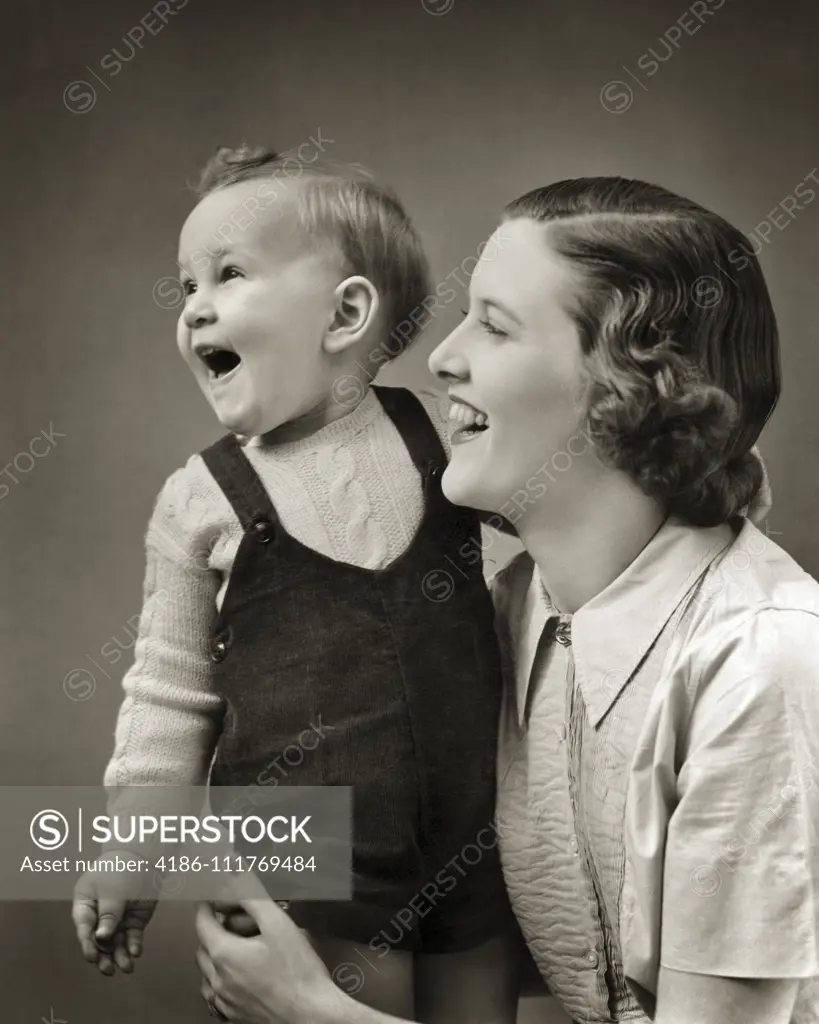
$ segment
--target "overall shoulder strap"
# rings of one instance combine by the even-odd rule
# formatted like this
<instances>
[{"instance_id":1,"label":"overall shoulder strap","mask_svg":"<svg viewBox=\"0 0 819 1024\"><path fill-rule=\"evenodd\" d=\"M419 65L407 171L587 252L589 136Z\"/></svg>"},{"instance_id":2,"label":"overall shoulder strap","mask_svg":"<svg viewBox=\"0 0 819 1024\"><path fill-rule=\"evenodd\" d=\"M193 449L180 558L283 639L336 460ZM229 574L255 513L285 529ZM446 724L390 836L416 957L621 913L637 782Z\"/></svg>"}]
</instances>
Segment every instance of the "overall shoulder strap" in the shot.
<instances>
[{"instance_id":1,"label":"overall shoulder strap","mask_svg":"<svg viewBox=\"0 0 819 1024\"><path fill-rule=\"evenodd\" d=\"M267 519L275 523L277 519L275 508L259 477L248 459L235 435L229 433L201 453L202 459L233 508L244 530L248 530L258 519Z\"/></svg>"},{"instance_id":2,"label":"overall shoulder strap","mask_svg":"<svg viewBox=\"0 0 819 1024\"><path fill-rule=\"evenodd\" d=\"M416 467L425 478L435 469L443 470L447 464L446 453L436 430L418 397L405 388L389 388L373 386L373 388L382 406L398 430Z\"/></svg>"}]
</instances>

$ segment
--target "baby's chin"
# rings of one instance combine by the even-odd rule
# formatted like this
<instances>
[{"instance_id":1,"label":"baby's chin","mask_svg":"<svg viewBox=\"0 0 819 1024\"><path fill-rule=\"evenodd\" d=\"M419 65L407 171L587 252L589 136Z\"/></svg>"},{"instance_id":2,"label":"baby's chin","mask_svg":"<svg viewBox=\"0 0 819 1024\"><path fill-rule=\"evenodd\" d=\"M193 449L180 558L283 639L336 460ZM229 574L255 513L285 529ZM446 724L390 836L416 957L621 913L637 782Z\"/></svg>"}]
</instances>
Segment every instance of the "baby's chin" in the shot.
<instances>
[{"instance_id":1,"label":"baby's chin","mask_svg":"<svg viewBox=\"0 0 819 1024\"><path fill-rule=\"evenodd\" d=\"M220 424L224 429L241 437L249 437L264 433L266 429L273 429L264 427L263 420L255 411L244 408L232 408L225 403L216 401L206 385L202 385L202 390L209 406Z\"/></svg>"},{"instance_id":2,"label":"baby's chin","mask_svg":"<svg viewBox=\"0 0 819 1024\"><path fill-rule=\"evenodd\" d=\"M234 434L241 438L249 438L265 432L257 428L255 423L252 418L240 415L231 414L219 409L211 402L211 406L220 424L225 430Z\"/></svg>"}]
</instances>

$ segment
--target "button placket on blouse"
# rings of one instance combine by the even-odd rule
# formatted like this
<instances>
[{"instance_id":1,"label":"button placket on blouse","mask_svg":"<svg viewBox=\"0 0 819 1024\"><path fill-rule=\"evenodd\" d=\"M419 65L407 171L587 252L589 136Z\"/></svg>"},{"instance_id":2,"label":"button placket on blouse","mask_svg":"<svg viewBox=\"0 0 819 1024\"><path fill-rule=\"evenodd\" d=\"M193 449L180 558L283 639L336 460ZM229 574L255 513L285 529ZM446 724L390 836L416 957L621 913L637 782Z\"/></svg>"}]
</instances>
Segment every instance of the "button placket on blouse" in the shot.
<instances>
[{"instance_id":1,"label":"button placket on blouse","mask_svg":"<svg viewBox=\"0 0 819 1024\"><path fill-rule=\"evenodd\" d=\"M592 919L592 926L598 930L582 960L584 969L598 970L601 960L600 954L595 947L603 939L603 926L600 918L599 897L595 887L589 862L589 857L583 837L582 830L578 831L577 783L579 768L579 758L578 741L580 733L579 724L574 722L573 717L576 712L575 673L573 653L571 645L571 620L562 616L554 635L555 640L565 648L567 656L566 673L566 721L577 728L562 728L562 738L568 738L567 762L569 766L568 786L573 818L576 831L570 836L570 848L575 857L583 856L583 873L586 879L588 888L598 911L597 920Z\"/></svg>"}]
</instances>

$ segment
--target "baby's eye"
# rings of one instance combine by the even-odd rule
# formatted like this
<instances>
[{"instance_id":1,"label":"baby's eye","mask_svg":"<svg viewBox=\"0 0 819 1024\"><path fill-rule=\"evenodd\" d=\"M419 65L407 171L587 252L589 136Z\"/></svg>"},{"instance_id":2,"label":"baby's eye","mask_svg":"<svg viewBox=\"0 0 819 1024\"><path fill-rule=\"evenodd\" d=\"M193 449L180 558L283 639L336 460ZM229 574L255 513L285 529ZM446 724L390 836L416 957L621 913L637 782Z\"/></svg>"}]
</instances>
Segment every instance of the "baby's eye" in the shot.
<instances>
[{"instance_id":1,"label":"baby's eye","mask_svg":"<svg viewBox=\"0 0 819 1024\"><path fill-rule=\"evenodd\" d=\"M239 269L234 266L227 266L222 269L220 276L220 280L225 281L237 278L241 276Z\"/></svg>"},{"instance_id":2,"label":"baby's eye","mask_svg":"<svg viewBox=\"0 0 819 1024\"><path fill-rule=\"evenodd\" d=\"M187 279L180 282L183 290L183 293L188 296L194 293L196 289L195 283L191 279Z\"/></svg>"},{"instance_id":3,"label":"baby's eye","mask_svg":"<svg viewBox=\"0 0 819 1024\"><path fill-rule=\"evenodd\" d=\"M488 319L481 319L479 322L485 331L493 336L506 337L508 336L506 332L492 324Z\"/></svg>"}]
</instances>

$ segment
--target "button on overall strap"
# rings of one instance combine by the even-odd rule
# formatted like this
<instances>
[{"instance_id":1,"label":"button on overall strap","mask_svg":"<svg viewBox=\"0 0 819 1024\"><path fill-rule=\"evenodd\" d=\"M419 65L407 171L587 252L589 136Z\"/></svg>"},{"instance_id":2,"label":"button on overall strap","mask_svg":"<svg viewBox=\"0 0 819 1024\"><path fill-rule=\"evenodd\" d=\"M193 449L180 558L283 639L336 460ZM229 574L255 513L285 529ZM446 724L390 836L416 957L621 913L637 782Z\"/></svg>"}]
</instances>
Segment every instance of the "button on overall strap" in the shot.
<instances>
[{"instance_id":1,"label":"button on overall strap","mask_svg":"<svg viewBox=\"0 0 819 1024\"><path fill-rule=\"evenodd\" d=\"M264 524L277 523L278 519L275 508L260 479L248 459L235 435L228 434L201 453L202 459L233 508L245 532L259 528Z\"/></svg>"},{"instance_id":2,"label":"button on overall strap","mask_svg":"<svg viewBox=\"0 0 819 1024\"><path fill-rule=\"evenodd\" d=\"M373 386L373 388L382 406L398 430L415 466L425 479L429 478L434 470L443 471L447 464L447 456L437 432L418 397L405 388L389 388Z\"/></svg>"}]
</instances>

